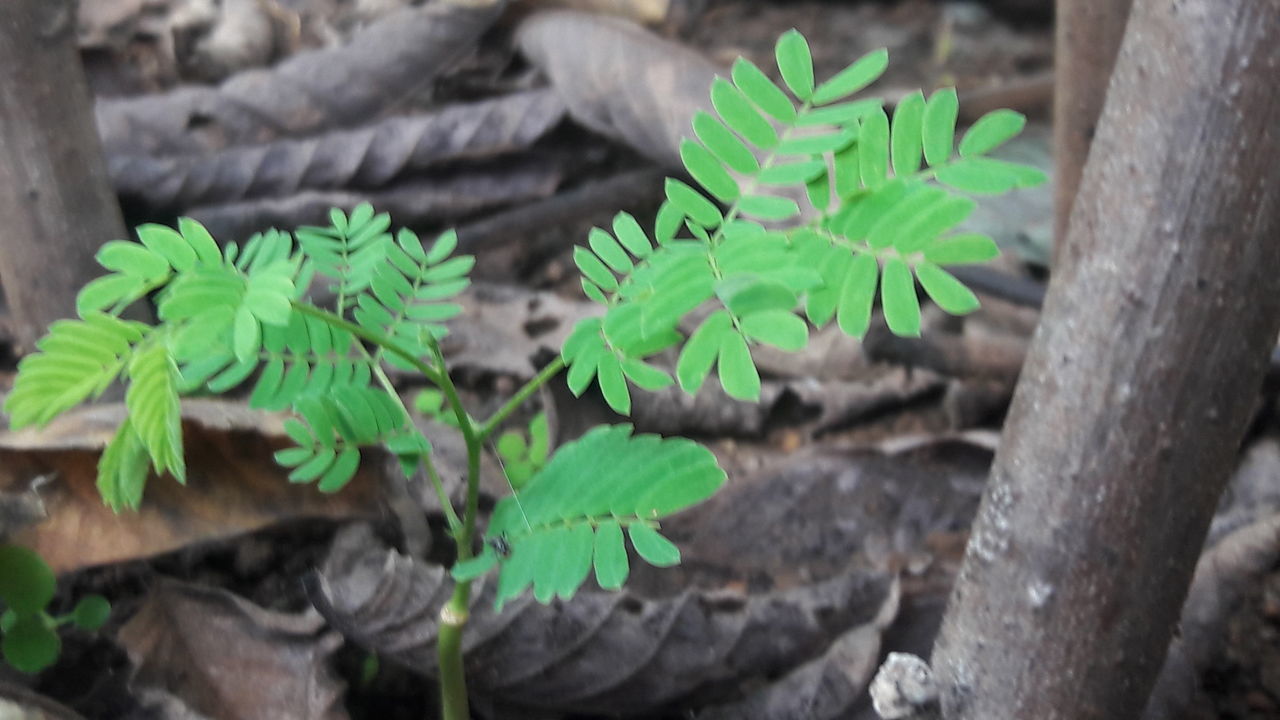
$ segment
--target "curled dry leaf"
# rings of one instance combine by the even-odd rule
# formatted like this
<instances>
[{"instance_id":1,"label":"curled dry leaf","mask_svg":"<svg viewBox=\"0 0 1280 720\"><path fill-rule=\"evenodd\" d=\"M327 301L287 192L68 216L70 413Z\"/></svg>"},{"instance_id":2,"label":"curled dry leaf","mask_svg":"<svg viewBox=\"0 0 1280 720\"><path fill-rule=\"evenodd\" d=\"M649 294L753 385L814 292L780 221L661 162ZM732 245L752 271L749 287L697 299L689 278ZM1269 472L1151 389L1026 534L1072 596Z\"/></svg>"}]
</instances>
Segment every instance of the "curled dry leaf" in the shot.
<instances>
[{"instance_id":1,"label":"curled dry leaf","mask_svg":"<svg viewBox=\"0 0 1280 720\"><path fill-rule=\"evenodd\" d=\"M464 312L448 322L450 333L441 344L451 367L512 376L521 380L531 378L541 367L534 364L534 357L558 351L579 320L599 314L599 306L584 300L567 300L551 292L526 290L518 286L476 283L454 301L462 306Z\"/></svg>"},{"instance_id":2,"label":"curled dry leaf","mask_svg":"<svg viewBox=\"0 0 1280 720\"><path fill-rule=\"evenodd\" d=\"M699 714L699 720L774 720L778 718L804 718L808 720L834 720L848 717L856 704L865 697L865 690L877 666L884 631L894 619L898 609L899 589L897 583L876 617L866 624L858 626L841 634L821 656L804 664L777 680L735 702L713 707Z\"/></svg>"},{"instance_id":3,"label":"curled dry leaf","mask_svg":"<svg viewBox=\"0 0 1280 720\"><path fill-rule=\"evenodd\" d=\"M233 145L264 142L281 137L294 137L333 127L350 127L363 122L414 90L418 90L474 47L475 41L501 13L503 2L434 2L423 7L400 10L364 28L344 47L299 53L270 69L238 73L216 88L187 87L159 95L99 102L96 107L98 127L107 153L126 152L153 154L185 153L216 150Z\"/></svg>"},{"instance_id":4,"label":"curled dry leaf","mask_svg":"<svg viewBox=\"0 0 1280 720\"><path fill-rule=\"evenodd\" d=\"M477 591L464 643L471 690L501 706L537 710L637 715L678 702L689 703L730 692L742 683L791 668L825 652L833 636L861 625L881 623L886 604L894 601L894 580L889 573L856 569L843 572L828 580L779 592L744 595L735 592L686 590L658 599L647 599L629 590L616 593L582 591L570 601L541 605L524 596L494 615L492 582ZM357 643L422 673L435 673L436 616L452 587L443 568L417 563L377 543L368 528L354 528L339 535L324 568L312 583L312 600L331 624Z\"/></svg>"},{"instance_id":5,"label":"curled dry leaf","mask_svg":"<svg viewBox=\"0 0 1280 720\"><path fill-rule=\"evenodd\" d=\"M156 157L143 154L115 154L108 158L109 170L118 195L149 208L172 209L242 200L251 197L288 196L309 189L380 188L400 175L450 161L483 159L526 148L559 122L565 110L558 96L549 90L536 90L474 103L454 105L430 114L390 118L353 130L331 132L311 137L231 148L218 153Z\"/></svg>"},{"instance_id":6,"label":"curled dry leaf","mask_svg":"<svg viewBox=\"0 0 1280 720\"><path fill-rule=\"evenodd\" d=\"M118 636L134 667L131 684L140 688L156 688L180 699L192 709L214 720L345 720L348 716L342 705L343 684L329 671L329 657L343 642L336 633L325 630L323 619L313 612L297 615L268 611L228 592L165 580L154 586L138 612L121 629Z\"/></svg>"},{"instance_id":7,"label":"curled dry leaf","mask_svg":"<svg viewBox=\"0 0 1280 720\"><path fill-rule=\"evenodd\" d=\"M23 491L37 475L51 478L37 489L47 511L48 519L17 534L16 540L37 550L58 573L93 565L152 556L196 542L238 535L283 521L301 518L377 518L380 514L380 476L370 462L340 494L322 494L311 485L290 484L271 454L286 443L281 416L253 411L238 403L190 398L183 403L184 439L190 472L186 487L167 477L149 479L145 501L138 513L115 514L103 504L95 485L98 456L125 413L122 404L93 405L63 415L44 429L0 433L0 491Z\"/></svg>"},{"instance_id":8,"label":"curled dry leaf","mask_svg":"<svg viewBox=\"0 0 1280 720\"><path fill-rule=\"evenodd\" d=\"M364 193L345 191L305 191L288 197L267 198L192 208L186 213L199 221L216 237L222 240L244 240L253 233L274 227L294 228L302 225L327 224L329 210L334 207L350 209L366 201L396 218L397 224L411 227L447 224L482 211L545 197L553 193L565 173L557 160L536 156L522 157L434 172L380 190Z\"/></svg>"},{"instance_id":9,"label":"curled dry leaf","mask_svg":"<svg viewBox=\"0 0 1280 720\"><path fill-rule=\"evenodd\" d=\"M572 11L550 11L533 15L520 25L515 38L523 54L546 74L576 120L591 129L625 143L659 163L672 168L682 167L678 151L680 139L687 135L695 111L710 108L707 90L719 68L689 47L654 36L640 26L619 18Z\"/></svg>"}]
</instances>

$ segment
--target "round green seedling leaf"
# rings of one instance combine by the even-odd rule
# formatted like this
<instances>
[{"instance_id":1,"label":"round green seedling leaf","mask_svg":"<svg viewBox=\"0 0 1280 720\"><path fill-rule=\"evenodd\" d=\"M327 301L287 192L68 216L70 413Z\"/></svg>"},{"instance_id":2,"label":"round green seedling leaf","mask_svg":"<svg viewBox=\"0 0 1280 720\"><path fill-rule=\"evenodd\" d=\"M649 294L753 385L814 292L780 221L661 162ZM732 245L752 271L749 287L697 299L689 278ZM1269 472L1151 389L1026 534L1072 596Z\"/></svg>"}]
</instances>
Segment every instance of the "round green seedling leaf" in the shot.
<instances>
[{"instance_id":1,"label":"round green seedling leaf","mask_svg":"<svg viewBox=\"0 0 1280 720\"><path fill-rule=\"evenodd\" d=\"M0 651L10 665L24 673L37 673L55 663L60 651L60 639L55 631L49 627L44 614L41 612L22 616L5 632L3 640L0 644Z\"/></svg>"},{"instance_id":2,"label":"round green seedling leaf","mask_svg":"<svg viewBox=\"0 0 1280 720\"><path fill-rule=\"evenodd\" d=\"M38 554L27 548L15 545L0 545L0 600L18 615L29 615L42 611L53 597L56 583L54 573Z\"/></svg>"},{"instance_id":3,"label":"round green seedling leaf","mask_svg":"<svg viewBox=\"0 0 1280 720\"><path fill-rule=\"evenodd\" d=\"M110 603L102 596L94 594L85 596L79 600L72 612L72 621L79 628L86 631L95 631L102 627L109 618L111 609Z\"/></svg>"}]
</instances>

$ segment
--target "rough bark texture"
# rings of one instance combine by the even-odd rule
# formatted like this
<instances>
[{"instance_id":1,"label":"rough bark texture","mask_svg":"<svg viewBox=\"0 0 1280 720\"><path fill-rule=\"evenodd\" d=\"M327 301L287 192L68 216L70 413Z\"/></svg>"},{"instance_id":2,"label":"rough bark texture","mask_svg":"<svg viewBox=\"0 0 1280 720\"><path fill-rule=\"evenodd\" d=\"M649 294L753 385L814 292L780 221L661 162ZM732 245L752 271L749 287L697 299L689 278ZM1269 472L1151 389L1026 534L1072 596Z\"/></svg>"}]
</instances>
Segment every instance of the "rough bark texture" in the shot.
<instances>
[{"instance_id":1,"label":"rough bark texture","mask_svg":"<svg viewBox=\"0 0 1280 720\"><path fill-rule=\"evenodd\" d=\"M1267 0L1137 0L1071 223L1071 240L1053 281L934 655L947 720L1138 718L1165 653L1219 494L1228 476L1279 327L1280 185L1268 177L1280 152L1280 42L1280 1Z\"/></svg>"},{"instance_id":2,"label":"rough bark texture","mask_svg":"<svg viewBox=\"0 0 1280 720\"><path fill-rule=\"evenodd\" d=\"M73 315L75 292L98 272L92 256L103 241L124 237L123 220L109 181L94 124L89 94L75 46L75 4L68 0L5 0L0 3L0 162L0 216L4 221L3 239L0 243L0 278L11 312L18 346L25 349L56 319Z\"/></svg>"},{"instance_id":3,"label":"rough bark texture","mask_svg":"<svg viewBox=\"0 0 1280 720\"><path fill-rule=\"evenodd\" d=\"M1092 140L1094 136L1133 0L1058 0L1056 8L1055 37L1055 81L1053 123L1053 144L1055 156L1054 258L1055 264L1068 237L1068 221Z\"/></svg>"}]
</instances>

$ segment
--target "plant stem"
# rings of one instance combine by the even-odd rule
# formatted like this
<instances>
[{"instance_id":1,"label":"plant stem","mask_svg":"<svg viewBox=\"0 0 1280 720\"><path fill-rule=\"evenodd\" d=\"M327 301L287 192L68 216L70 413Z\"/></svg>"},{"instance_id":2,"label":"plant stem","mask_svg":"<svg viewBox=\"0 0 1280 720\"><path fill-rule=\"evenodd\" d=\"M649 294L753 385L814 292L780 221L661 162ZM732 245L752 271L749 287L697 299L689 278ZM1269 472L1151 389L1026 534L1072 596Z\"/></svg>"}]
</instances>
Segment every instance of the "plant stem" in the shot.
<instances>
[{"instance_id":1,"label":"plant stem","mask_svg":"<svg viewBox=\"0 0 1280 720\"><path fill-rule=\"evenodd\" d=\"M429 479L437 495L451 532L456 532L461 525L460 521L444 488L438 473L433 464L429 453L420 453L419 456L424 464ZM409 427L421 436L421 432L417 430L411 414L396 391L390 379L386 374L376 356L369 356L366 350L366 354L372 363L372 372L384 390L398 405Z\"/></svg>"},{"instance_id":2,"label":"plant stem","mask_svg":"<svg viewBox=\"0 0 1280 720\"><path fill-rule=\"evenodd\" d=\"M559 355L523 386L498 410L480 426L478 436L482 442L490 437L500 423L510 415L521 405L539 388L547 382L565 367L564 359Z\"/></svg>"},{"instance_id":3,"label":"plant stem","mask_svg":"<svg viewBox=\"0 0 1280 720\"><path fill-rule=\"evenodd\" d=\"M437 646L443 720L470 720L462 651L462 633L469 615L471 581L458 582L449 601L440 612ZM454 533L458 562L472 558L472 544L478 515L480 464L483 442L474 421L464 409L458 391L446 370L440 373L439 384L455 414L467 448L467 493L461 527ZM441 368L445 367L443 355L437 343L433 339L429 345Z\"/></svg>"}]
</instances>

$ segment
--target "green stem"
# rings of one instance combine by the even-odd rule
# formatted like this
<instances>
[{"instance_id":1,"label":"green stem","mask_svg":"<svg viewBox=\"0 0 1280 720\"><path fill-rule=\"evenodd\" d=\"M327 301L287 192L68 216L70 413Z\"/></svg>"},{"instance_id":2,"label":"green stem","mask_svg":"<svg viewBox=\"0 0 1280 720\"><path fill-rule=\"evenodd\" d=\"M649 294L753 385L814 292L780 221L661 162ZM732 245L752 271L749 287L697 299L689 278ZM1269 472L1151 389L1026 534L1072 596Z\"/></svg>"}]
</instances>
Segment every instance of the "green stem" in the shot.
<instances>
[{"instance_id":1,"label":"green stem","mask_svg":"<svg viewBox=\"0 0 1280 720\"><path fill-rule=\"evenodd\" d=\"M428 453L421 453L419 456L423 462L430 480L437 495L451 532L456 532L461 525L460 521ZM397 404L406 420L408 426L421 435L415 426L412 415L404 404L376 357L370 355L362 349L371 362L372 372L384 390Z\"/></svg>"},{"instance_id":2,"label":"green stem","mask_svg":"<svg viewBox=\"0 0 1280 720\"><path fill-rule=\"evenodd\" d=\"M457 582L451 600L441 609L437 644L443 720L470 720L469 705L466 688L462 650L462 633L468 619L471 581ZM473 419L465 412L455 385L447 372L441 372L439 384L455 414L467 448L467 492L461 528L454 533L458 562L472 558L472 545L478 515L480 462L483 443ZM440 366L444 368L444 358L437 343L432 339L430 346Z\"/></svg>"},{"instance_id":3,"label":"green stem","mask_svg":"<svg viewBox=\"0 0 1280 720\"><path fill-rule=\"evenodd\" d=\"M558 355L553 360L523 386L498 410L480 426L478 435L481 441L487 440L497 428L501 422L509 416L535 392L565 367L565 363L562 357Z\"/></svg>"},{"instance_id":4,"label":"green stem","mask_svg":"<svg viewBox=\"0 0 1280 720\"><path fill-rule=\"evenodd\" d=\"M449 602L440 610L437 643L442 720L471 720L462 657L462 633L468 618L471 581L457 583Z\"/></svg>"}]
</instances>

